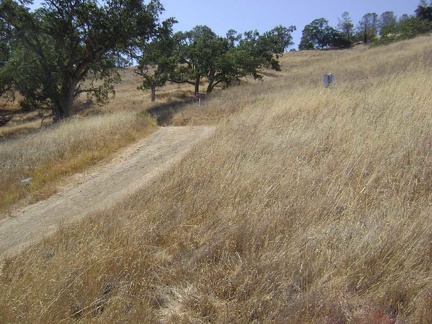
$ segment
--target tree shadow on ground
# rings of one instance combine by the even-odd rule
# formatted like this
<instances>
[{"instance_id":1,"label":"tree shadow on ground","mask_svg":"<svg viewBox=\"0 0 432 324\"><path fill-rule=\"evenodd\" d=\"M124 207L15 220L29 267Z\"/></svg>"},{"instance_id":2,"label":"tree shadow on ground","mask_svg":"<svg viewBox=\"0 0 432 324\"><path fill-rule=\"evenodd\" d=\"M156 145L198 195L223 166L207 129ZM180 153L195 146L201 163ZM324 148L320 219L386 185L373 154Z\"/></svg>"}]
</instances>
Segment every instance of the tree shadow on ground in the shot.
<instances>
[{"instance_id":1,"label":"tree shadow on ground","mask_svg":"<svg viewBox=\"0 0 432 324\"><path fill-rule=\"evenodd\" d=\"M191 105L198 102L196 98L187 98L183 100L176 102L164 103L158 104L151 108L147 110L149 114L155 118L159 126L168 126L172 124L173 117L178 113L186 108Z\"/></svg>"}]
</instances>

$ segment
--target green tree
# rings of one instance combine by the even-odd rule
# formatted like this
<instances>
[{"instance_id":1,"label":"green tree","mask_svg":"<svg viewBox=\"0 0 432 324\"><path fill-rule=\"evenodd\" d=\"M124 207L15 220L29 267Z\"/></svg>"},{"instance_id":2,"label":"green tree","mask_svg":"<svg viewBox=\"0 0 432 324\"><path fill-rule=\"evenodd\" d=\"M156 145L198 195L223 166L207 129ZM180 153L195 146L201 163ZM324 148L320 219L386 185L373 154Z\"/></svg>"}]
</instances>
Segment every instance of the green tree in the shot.
<instances>
[{"instance_id":1,"label":"green tree","mask_svg":"<svg viewBox=\"0 0 432 324\"><path fill-rule=\"evenodd\" d=\"M249 75L254 77L256 79L262 78L258 71L262 67L269 66L273 55L265 52L264 42L260 42L260 38L262 37L259 32L255 30L256 31L248 31L239 36L240 40L235 48L231 49L230 54L236 67L239 76L241 77Z\"/></svg>"},{"instance_id":2,"label":"green tree","mask_svg":"<svg viewBox=\"0 0 432 324\"><path fill-rule=\"evenodd\" d=\"M10 43L8 35L10 31L8 27L4 21L0 20L0 40L1 38L0 47L0 97L5 93L10 91L12 84L12 80L10 80L10 75L4 73L2 69L7 63L10 58L12 47L11 43Z\"/></svg>"},{"instance_id":3,"label":"green tree","mask_svg":"<svg viewBox=\"0 0 432 324\"><path fill-rule=\"evenodd\" d=\"M188 83L194 85L195 94L199 92L200 84L202 78L207 77L210 84L216 72L216 62L220 56L224 54L228 49L228 43L226 39L218 36L207 26L196 26L191 31L183 32L179 32L174 35L177 43L176 52L176 56L178 65L174 72L170 74L170 81L180 83Z\"/></svg>"},{"instance_id":4,"label":"green tree","mask_svg":"<svg viewBox=\"0 0 432 324\"><path fill-rule=\"evenodd\" d=\"M395 29L395 33L400 33L403 37L401 38L410 38L414 37L418 35L429 33L432 29L432 22L427 20L421 20L416 17L411 16L411 17L401 20L398 25L396 31Z\"/></svg>"},{"instance_id":5,"label":"green tree","mask_svg":"<svg viewBox=\"0 0 432 324\"><path fill-rule=\"evenodd\" d=\"M375 13L366 13L359 22L357 26L358 33L365 44L370 42L374 37L376 37L378 29L378 15Z\"/></svg>"},{"instance_id":6,"label":"green tree","mask_svg":"<svg viewBox=\"0 0 432 324\"><path fill-rule=\"evenodd\" d=\"M217 61L217 71L214 85L222 82L228 86L233 81L249 75L255 78L260 78L259 69L266 67L270 67L277 71L281 70L279 59L289 46L293 45L291 33L297 28L294 26L286 27L279 25L261 35L256 31L249 31L241 35L232 30L228 32L227 37L229 50L221 56Z\"/></svg>"},{"instance_id":7,"label":"green tree","mask_svg":"<svg viewBox=\"0 0 432 324\"><path fill-rule=\"evenodd\" d=\"M71 117L74 98L83 93L93 96L100 102L107 100L108 94L114 92L114 86L118 80L118 75L114 68L120 54L127 55L136 45L154 34L156 30L158 15L164 10L158 0L152 0L147 4L139 0L108 0L100 4L95 0L45 0L41 8L32 13L25 5L12 0L3 0L0 5L0 22L11 27L6 35L17 44L6 64L1 68L0 79L11 74L15 88L26 97L26 101L44 102L50 105L54 115L59 119ZM26 78L26 82L20 83Z\"/></svg>"},{"instance_id":8,"label":"green tree","mask_svg":"<svg viewBox=\"0 0 432 324\"><path fill-rule=\"evenodd\" d=\"M397 18L393 11L387 11L383 13L382 13L379 19L379 24L378 22L380 36L381 35L391 30L394 30L397 26Z\"/></svg>"},{"instance_id":9,"label":"green tree","mask_svg":"<svg viewBox=\"0 0 432 324\"><path fill-rule=\"evenodd\" d=\"M419 35L428 33L432 31L432 21L425 19L420 19L417 17L412 15L410 16L405 14L401 16L401 18L396 23L388 25L382 28L381 33L381 37L377 40L374 41L374 45L383 45L394 42L415 37Z\"/></svg>"},{"instance_id":10,"label":"green tree","mask_svg":"<svg viewBox=\"0 0 432 324\"><path fill-rule=\"evenodd\" d=\"M218 71L217 75L218 83L224 82L228 87L234 80L240 80L240 78L250 75L256 77L258 73L257 69L265 64L264 59L260 56L256 47L257 40L259 37L259 33L255 31L251 31L240 34L233 30L230 30L227 34L228 49L217 61L217 65Z\"/></svg>"},{"instance_id":11,"label":"green tree","mask_svg":"<svg viewBox=\"0 0 432 324\"><path fill-rule=\"evenodd\" d=\"M327 30L329 27L328 22L329 21L323 18L319 18L312 21L310 24L306 25L302 32L302 36L299 48L301 50L315 49L316 47L323 48L327 46L328 44Z\"/></svg>"},{"instance_id":12,"label":"green tree","mask_svg":"<svg viewBox=\"0 0 432 324\"><path fill-rule=\"evenodd\" d=\"M176 63L174 53L176 42L173 36L173 26L176 21L172 18L163 22L158 31L157 36L153 37L150 42L145 42L142 46L142 54L138 62L136 73L143 77L143 84L138 88L142 90L151 89L151 100L153 103L156 99L156 92L157 88L164 86L169 79L170 75L175 69Z\"/></svg>"},{"instance_id":13,"label":"green tree","mask_svg":"<svg viewBox=\"0 0 432 324\"><path fill-rule=\"evenodd\" d=\"M344 34L345 39L349 41L350 43L352 40L352 36L354 32L354 25L350 16L349 12L345 11L344 13L343 11L342 18L338 19L338 23L337 27L340 32Z\"/></svg>"},{"instance_id":14,"label":"green tree","mask_svg":"<svg viewBox=\"0 0 432 324\"><path fill-rule=\"evenodd\" d=\"M299 46L298 48L300 51L305 50L313 50L315 49L315 45L314 44L308 36L303 33L303 35L299 44ZM303 31L305 31L304 29Z\"/></svg>"},{"instance_id":15,"label":"green tree","mask_svg":"<svg viewBox=\"0 0 432 324\"><path fill-rule=\"evenodd\" d=\"M342 48L349 47L351 43L345 39L343 34L335 29L329 25L327 20L323 18L313 20L310 24L306 25L302 32L302 36L301 41L299 46L299 50L322 49L333 46Z\"/></svg>"},{"instance_id":16,"label":"green tree","mask_svg":"<svg viewBox=\"0 0 432 324\"><path fill-rule=\"evenodd\" d=\"M248 75L259 78L258 70L266 65L280 71L279 59L287 47L293 44L291 33L296 28L292 26L287 28L280 25L261 35L256 31L248 31L242 35L233 30L228 31L227 37L217 36L208 26L196 26L193 30L186 32L179 32L174 35L177 45L175 50L178 64L175 70L170 75L169 81L180 83L188 83L194 85L195 92L199 92L200 84L204 78L208 83L207 93L212 92L215 86L222 83L228 86L234 81Z\"/></svg>"},{"instance_id":17,"label":"green tree","mask_svg":"<svg viewBox=\"0 0 432 324\"><path fill-rule=\"evenodd\" d=\"M236 31L232 29L231 29L227 32L226 36L230 48L237 46L242 38L242 35L240 34Z\"/></svg>"},{"instance_id":18,"label":"green tree","mask_svg":"<svg viewBox=\"0 0 432 324\"><path fill-rule=\"evenodd\" d=\"M428 5L426 1L421 1L421 3L415 11L417 19L423 20L432 21L432 5Z\"/></svg>"},{"instance_id":19,"label":"green tree","mask_svg":"<svg viewBox=\"0 0 432 324\"><path fill-rule=\"evenodd\" d=\"M227 35L229 48L227 52L220 57L217 61L217 71L215 85L221 82L228 86L235 80L239 81L242 77L253 76L255 79L263 77L259 74L259 70L264 67L270 67L280 72L279 58L284 52L286 48L293 44L291 32L296 28L292 26L288 28L282 26L278 26L261 35L256 31L250 31L246 32L242 35L231 30Z\"/></svg>"},{"instance_id":20,"label":"green tree","mask_svg":"<svg viewBox=\"0 0 432 324\"><path fill-rule=\"evenodd\" d=\"M406 14L402 14L399 19L398 22L400 22L406 19L409 19L410 17L410 15L409 15L405 13Z\"/></svg>"},{"instance_id":21,"label":"green tree","mask_svg":"<svg viewBox=\"0 0 432 324\"><path fill-rule=\"evenodd\" d=\"M277 71L281 70L279 59L288 48L289 46L293 45L292 38L292 32L296 30L296 26L285 27L280 25L265 33L259 38L258 45L261 49L261 56L265 58L267 63L271 66L271 68Z\"/></svg>"},{"instance_id":22,"label":"green tree","mask_svg":"<svg viewBox=\"0 0 432 324\"><path fill-rule=\"evenodd\" d=\"M0 39L2 40L0 43L0 68L4 66L8 60L10 55L11 47L10 43L9 43L7 35L9 31L5 23L5 22L0 20Z\"/></svg>"}]
</instances>

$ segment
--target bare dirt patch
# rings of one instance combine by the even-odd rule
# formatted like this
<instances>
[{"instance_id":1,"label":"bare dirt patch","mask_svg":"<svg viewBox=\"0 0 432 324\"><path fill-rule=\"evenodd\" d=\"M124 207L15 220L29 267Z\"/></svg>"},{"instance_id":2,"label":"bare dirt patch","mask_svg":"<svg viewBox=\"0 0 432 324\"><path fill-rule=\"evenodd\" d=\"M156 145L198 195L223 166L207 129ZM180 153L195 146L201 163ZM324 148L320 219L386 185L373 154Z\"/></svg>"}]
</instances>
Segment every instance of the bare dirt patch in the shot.
<instances>
[{"instance_id":1,"label":"bare dirt patch","mask_svg":"<svg viewBox=\"0 0 432 324\"><path fill-rule=\"evenodd\" d=\"M48 199L12 213L9 218L0 222L0 258L9 256L53 233L62 225L76 221L95 211L103 210L121 201L147 184L154 178L179 160L200 140L212 134L215 127L167 127L160 129L149 137L120 152L110 163L96 168L91 172L76 175L71 183L56 194Z\"/></svg>"}]
</instances>

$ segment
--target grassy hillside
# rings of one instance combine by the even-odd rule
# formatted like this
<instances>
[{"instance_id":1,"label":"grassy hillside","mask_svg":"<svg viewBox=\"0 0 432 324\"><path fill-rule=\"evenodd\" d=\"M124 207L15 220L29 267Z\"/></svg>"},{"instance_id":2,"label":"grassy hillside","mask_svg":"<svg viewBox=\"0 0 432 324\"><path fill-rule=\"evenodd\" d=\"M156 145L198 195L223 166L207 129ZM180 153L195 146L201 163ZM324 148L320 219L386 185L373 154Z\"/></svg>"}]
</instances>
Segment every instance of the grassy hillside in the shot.
<instances>
[{"instance_id":1,"label":"grassy hillside","mask_svg":"<svg viewBox=\"0 0 432 324\"><path fill-rule=\"evenodd\" d=\"M280 77L231 89L214 96L202 107L191 106L175 116L172 123L204 123L206 116L218 115L222 119L214 136L194 149L183 161L148 188L111 210L95 215L71 228L64 228L55 236L4 263L0 275L0 322L140 322L197 323L201 322L234 323L254 322L301 323L432 323L432 116L430 109L432 102L432 49L430 36L379 48L342 51L293 53L283 57L283 73ZM333 88L322 88L322 74L330 71L336 74L338 85Z\"/></svg>"},{"instance_id":2,"label":"grassy hillside","mask_svg":"<svg viewBox=\"0 0 432 324\"><path fill-rule=\"evenodd\" d=\"M148 112L154 109L164 110L167 116L173 115L174 107L179 107L182 102L186 105L192 95L191 86L183 85L169 85L158 92L158 99L156 103L150 103L149 91L145 92L136 89L142 80L131 67L119 70L123 81L118 85L116 95L108 104L101 106L90 102L84 97L76 101L75 108L76 118L49 128L44 127L50 124L49 119L41 120L50 113L41 109L30 112L20 112L18 105L19 98L14 102L0 101L0 107L14 113L12 120L0 128L0 219L6 217L10 209L43 199L56 192L59 182L64 180L65 176L81 171L98 162L109 157L119 149L155 131L156 121ZM32 178L30 185L23 186L20 180Z\"/></svg>"}]
</instances>

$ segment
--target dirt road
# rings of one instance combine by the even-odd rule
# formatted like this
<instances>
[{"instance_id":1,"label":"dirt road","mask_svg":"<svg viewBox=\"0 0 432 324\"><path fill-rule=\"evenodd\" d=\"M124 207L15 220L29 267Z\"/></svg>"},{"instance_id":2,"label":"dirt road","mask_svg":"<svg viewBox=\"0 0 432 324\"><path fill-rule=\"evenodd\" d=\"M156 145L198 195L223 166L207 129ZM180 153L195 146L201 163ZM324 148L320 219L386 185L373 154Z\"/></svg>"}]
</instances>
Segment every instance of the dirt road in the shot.
<instances>
[{"instance_id":1,"label":"dirt road","mask_svg":"<svg viewBox=\"0 0 432 324\"><path fill-rule=\"evenodd\" d=\"M98 168L90 173L75 175L73 182L55 195L48 199L27 207L13 214L7 219L0 222L0 259L13 254L31 244L56 231L59 225L76 221L97 210L103 210L121 201L148 183L153 178L158 175L178 161L200 140L212 134L215 127L167 127L161 128L149 137L120 152L111 162Z\"/></svg>"}]
</instances>

